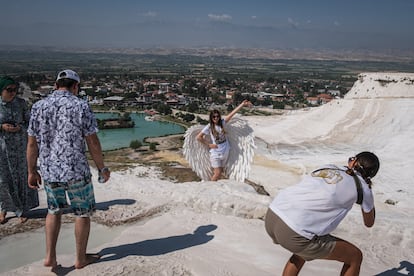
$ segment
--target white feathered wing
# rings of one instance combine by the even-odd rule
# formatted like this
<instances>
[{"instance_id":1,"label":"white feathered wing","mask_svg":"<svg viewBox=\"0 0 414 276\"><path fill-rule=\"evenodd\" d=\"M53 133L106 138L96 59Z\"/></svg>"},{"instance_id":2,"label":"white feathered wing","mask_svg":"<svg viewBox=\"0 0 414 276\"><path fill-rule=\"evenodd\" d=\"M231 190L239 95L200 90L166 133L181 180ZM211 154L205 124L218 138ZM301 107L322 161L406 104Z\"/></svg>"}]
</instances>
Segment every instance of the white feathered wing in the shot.
<instances>
[{"instance_id":1,"label":"white feathered wing","mask_svg":"<svg viewBox=\"0 0 414 276\"><path fill-rule=\"evenodd\" d=\"M230 179L233 179L242 182L246 179L249 173L254 154L255 147L253 130L246 121L235 115L226 125L225 132L230 145L230 151L228 161L224 169L224 175ZM184 137L183 153L185 158L189 163L194 172L204 181L209 181L213 174L210 159L209 149L195 138L203 128L205 126L195 125L186 130ZM211 139L208 135L204 138Z\"/></svg>"},{"instance_id":2,"label":"white feathered wing","mask_svg":"<svg viewBox=\"0 0 414 276\"><path fill-rule=\"evenodd\" d=\"M255 146L254 139L254 133L252 128L248 125L247 121L242 119L237 115L230 120L225 129L226 133L226 137L229 141L230 145L230 149L229 158L227 163L224 169L224 173L228 178L236 180L242 182L247 178L250 171L251 165L254 155Z\"/></svg>"},{"instance_id":3,"label":"white feathered wing","mask_svg":"<svg viewBox=\"0 0 414 276\"><path fill-rule=\"evenodd\" d=\"M194 125L187 129L184 135L183 153L185 158L189 163L192 169L202 180L209 181L213 174L211 167L209 151L208 147L197 140L196 137L201 131L205 127L201 125ZM205 139L210 139L210 137L206 135Z\"/></svg>"}]
</instances>

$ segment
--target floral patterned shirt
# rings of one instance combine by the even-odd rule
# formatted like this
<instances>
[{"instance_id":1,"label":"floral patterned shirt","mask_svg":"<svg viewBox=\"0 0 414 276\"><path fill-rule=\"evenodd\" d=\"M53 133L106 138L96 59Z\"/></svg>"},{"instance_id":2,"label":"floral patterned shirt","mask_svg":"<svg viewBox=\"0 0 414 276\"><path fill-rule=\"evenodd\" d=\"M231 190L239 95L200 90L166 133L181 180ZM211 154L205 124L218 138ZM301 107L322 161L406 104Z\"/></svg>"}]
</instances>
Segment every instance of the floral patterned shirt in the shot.
<instances>
[{"instance_id":1,"label":"floral patterned shirt","mask_svg":"<svg viewBox=\"0 0 414 276\"><path fill-rule=\"evenodd\" d=\"M90 176L90 171L88 162L85 154L86 148L84 137L98 132L97 123L93 113L86 101L80 99L68 91L56 90L46 98L34 104L31 111L31 116L28 131L28 135L36 138L39 150L39 155L40 171L43 179L47 181L56 182L65 182L75 180L81 180Z\"/></svg>"}]
</instances>

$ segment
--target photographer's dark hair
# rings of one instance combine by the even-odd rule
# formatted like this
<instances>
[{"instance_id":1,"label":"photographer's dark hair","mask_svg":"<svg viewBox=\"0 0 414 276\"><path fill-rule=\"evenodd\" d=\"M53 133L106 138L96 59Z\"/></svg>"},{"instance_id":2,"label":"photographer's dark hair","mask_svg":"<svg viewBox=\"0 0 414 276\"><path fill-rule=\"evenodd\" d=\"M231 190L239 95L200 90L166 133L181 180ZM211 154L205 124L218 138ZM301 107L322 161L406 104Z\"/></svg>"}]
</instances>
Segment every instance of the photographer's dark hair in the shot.
<instances>
[{"instance_id":1,"label":"photographer's dark hair","mask_svg":"<svg viewBox=\"0 0 414 276\"><path fill-rule=\"evenodd\" d=\"M360 173L364 179L370 181L370 179L374 177L377 173L379 169L380 165L379 159L378 158L374 153L368 152L361 152L356 155L357 160L357 164L354 169Z\"/></svg>"}]
</instances>

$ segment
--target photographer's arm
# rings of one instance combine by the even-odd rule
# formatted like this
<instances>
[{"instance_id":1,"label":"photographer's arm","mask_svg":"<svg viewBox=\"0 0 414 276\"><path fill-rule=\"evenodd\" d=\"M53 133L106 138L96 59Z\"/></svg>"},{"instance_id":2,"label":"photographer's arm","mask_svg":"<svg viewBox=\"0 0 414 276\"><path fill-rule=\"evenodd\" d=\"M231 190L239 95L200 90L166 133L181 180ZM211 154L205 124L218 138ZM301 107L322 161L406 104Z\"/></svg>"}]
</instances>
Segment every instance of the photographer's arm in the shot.
<instances>
[{"instance_id":1,"label":"photographer's arm","mask_svg":"<svg viewBox=\"0 0 414 276\"><path fill-rule=\"evenodd\" d=\"M375 219L375 206L371 211L367 213L361 208L361 211L363 216L363 220L366 227L372 227L374 225Z\"/></svg>"}]
</instances>

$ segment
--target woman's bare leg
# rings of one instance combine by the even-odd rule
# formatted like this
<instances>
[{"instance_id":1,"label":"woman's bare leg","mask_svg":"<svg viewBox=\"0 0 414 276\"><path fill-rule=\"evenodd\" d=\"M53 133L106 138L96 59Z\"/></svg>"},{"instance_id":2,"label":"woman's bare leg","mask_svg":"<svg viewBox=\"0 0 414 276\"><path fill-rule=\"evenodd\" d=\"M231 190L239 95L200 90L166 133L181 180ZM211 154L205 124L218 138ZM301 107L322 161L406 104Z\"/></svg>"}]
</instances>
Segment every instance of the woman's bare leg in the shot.
<instances>
[{"instance_id":1,"label":"woman's bare leg","mask_svg":"<svg viewBox=\"0 0 414 276\"><path fill-rule=\"evenodd\" d=\"M361 250L357 247L349 242L344 240L338 239L334 248L330 255L329 255L324 259L332 260L336 260L344 263L342 270L340 275L345 276L355 276L359 275L362 261L363 258Z\"/></svg>"},{"instance_id":2,"label":"woman's bare leg","mask_svg":"<svg viewBox=\"0 0 414 276\"><path fill-rule=\"evenodd\" d=\"M286 264L282 275L285 276L294 276L298 275L298 274L305 263L305 260L297 255L293 254L289 260Z\"/></svg>"},{"instance_id":3,"label":"woman's bare leg","mask_svg":"<svg viewBox=\"0 0 414 276\"><path fill-rule=\"evenodd\" d=\"M0 224L2 224L6 222L6 218L7 212L1 211L0 214Z\"/></svg>"},{"instance_id":4,"label":"woman's bare leg","mask_svg":"<svg viewBox=\"0 0 414 276\"><path fill-rule=\"evenodd\" d=\"M216 181L220 179L222 172L223 168L219 167L220 168L213 168L213 175L211 179L211 181Z\"/></svg>"}]
</instances>

